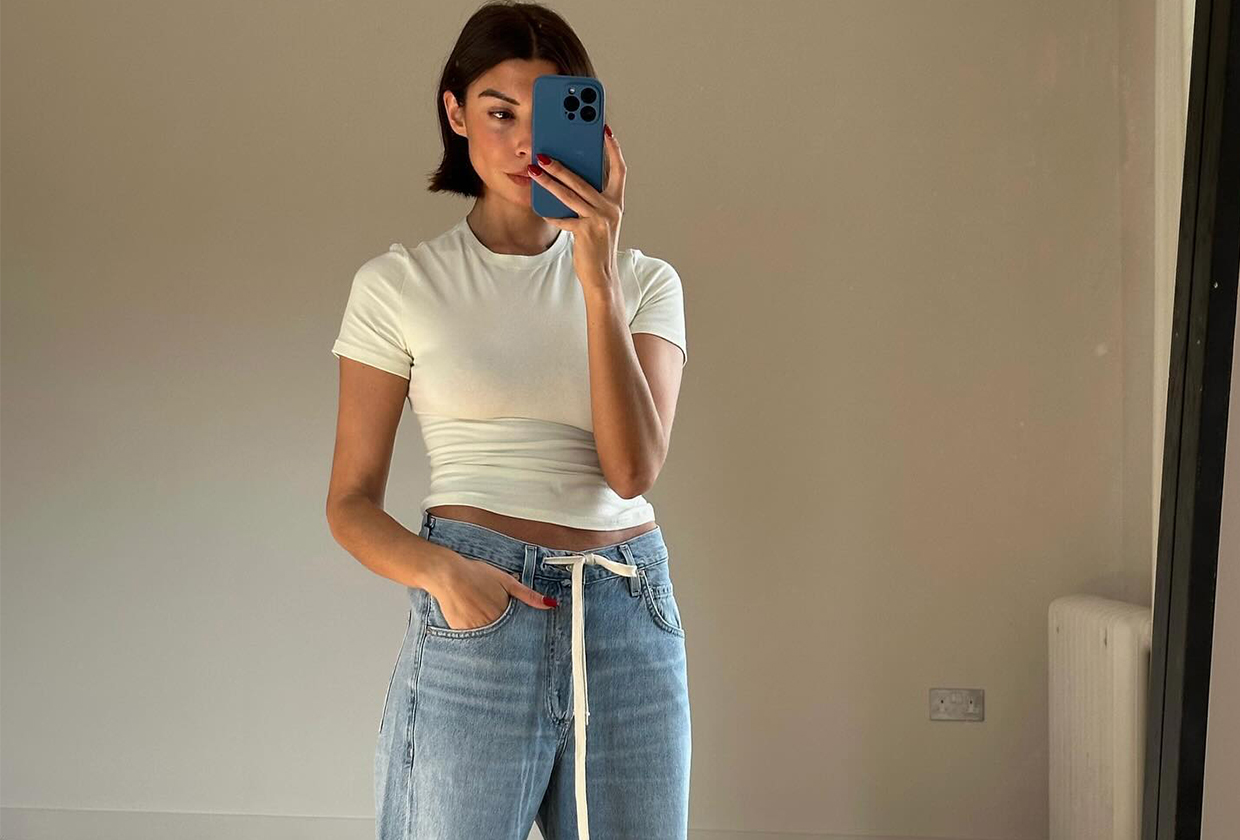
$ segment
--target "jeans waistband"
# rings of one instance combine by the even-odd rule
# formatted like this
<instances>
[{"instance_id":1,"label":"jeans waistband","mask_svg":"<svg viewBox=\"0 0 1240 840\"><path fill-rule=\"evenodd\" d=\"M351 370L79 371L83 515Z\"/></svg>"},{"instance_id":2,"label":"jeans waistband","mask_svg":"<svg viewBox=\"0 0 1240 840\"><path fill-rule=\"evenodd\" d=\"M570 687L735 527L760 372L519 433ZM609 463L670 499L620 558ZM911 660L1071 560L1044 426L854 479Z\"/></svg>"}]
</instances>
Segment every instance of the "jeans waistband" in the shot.
<instances>
[{"instance_id":1,"label":"jeans waistband","mask_svg":"<svg viewBox=\"0 0 1240 840\"><path fill-rule=\"evenodd\" d=\"M420 536L472 559L483 559L512 572L521 573L525 567L527 553L533 553L536 575L544 579L571 579L572 571L570 567L544 562L550 558L584 554L597 554L611 560L636 566L640 569L668 560L669 552L659 526L622 542L578 550L553 548L523 541L475 523L441 517L424 510ZM616 575L602 565L587 565L582 572L585 580Z\"/></svg>"}]
</instances>

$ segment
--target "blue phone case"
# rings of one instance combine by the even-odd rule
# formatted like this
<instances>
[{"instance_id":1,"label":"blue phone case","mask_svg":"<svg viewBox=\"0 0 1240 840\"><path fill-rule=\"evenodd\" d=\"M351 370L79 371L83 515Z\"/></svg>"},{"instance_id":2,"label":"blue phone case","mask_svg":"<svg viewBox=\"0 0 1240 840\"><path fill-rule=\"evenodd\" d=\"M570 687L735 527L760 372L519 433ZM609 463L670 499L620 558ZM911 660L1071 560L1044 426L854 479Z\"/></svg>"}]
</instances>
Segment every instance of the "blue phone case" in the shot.
<instances>
[{"instance_id":1,"label":"blue phone case","mask_svg":"<svg viewBox=\"0 0 1240 840\"><path fill-rule=\"evenodd\" d=\"M603 188L604 148L604 90L601 82L593 77L548 74L536 77L533 88L532 152L536 155L541 153L564 165L601 192ZM578 214L538 183L531 181L531 209L539 215L550 218L577 218Z\"/></svg>"}]
</instances>

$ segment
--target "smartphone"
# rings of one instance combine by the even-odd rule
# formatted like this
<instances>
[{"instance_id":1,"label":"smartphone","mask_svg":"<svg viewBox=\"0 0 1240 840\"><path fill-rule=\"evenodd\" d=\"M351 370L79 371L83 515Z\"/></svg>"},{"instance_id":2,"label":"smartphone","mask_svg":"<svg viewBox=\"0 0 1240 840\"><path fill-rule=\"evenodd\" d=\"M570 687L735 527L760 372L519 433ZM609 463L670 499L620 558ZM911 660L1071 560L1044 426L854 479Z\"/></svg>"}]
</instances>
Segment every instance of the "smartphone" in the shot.
<instances>
[{"instance_id":1,"label":"smartphone","mask_svg":"<svg viewBox=\"0 0 1240 840\"><path fill-rule=\"evenodd\" d=\"M605 121L603 84L594 77L546 74L535 78L533 90L532 152L535 156L541 153L562 164L601 192L603 187L605 153L603 128ZM540 216L551 218L577 218L578 214L540 184L531 181L531 209Z\"/></svg>"}]
</instances>

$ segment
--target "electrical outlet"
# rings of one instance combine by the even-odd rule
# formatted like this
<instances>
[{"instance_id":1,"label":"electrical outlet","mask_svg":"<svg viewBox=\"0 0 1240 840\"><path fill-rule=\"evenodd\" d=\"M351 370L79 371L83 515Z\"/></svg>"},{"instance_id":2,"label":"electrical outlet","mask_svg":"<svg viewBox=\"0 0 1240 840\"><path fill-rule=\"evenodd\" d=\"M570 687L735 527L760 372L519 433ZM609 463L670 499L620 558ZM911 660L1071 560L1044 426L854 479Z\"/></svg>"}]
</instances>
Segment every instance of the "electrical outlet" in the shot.
<instances>
[{"instance_id":1,"label":"electrical outlet","mask_svg":"<svg viewBox=\"0 0 1240 840\"><path fill-rule=\"evenodd\" d=\"M984 689L944 688L930 688L929 695L931 720L946 720L979 721L984 720Z\"/></svg>"}]
</instances>

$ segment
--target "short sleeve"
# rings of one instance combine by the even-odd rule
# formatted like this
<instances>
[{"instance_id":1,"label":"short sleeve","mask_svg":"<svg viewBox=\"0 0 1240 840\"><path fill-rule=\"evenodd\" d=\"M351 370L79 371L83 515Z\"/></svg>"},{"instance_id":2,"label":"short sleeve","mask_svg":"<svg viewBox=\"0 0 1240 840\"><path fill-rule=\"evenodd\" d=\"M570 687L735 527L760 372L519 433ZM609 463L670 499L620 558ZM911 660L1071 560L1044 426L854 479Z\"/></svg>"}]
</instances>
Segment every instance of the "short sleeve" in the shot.
<instances>
[{"instance_id":1,"label":"short sleeve","mask_svg":"<svg viewBox=\"0 0 1240 840\"><path fill-rule=\"evenodd\" d=\"M338 335L331 351L335 357L346 357L403 377L410 380L413 361L404 330L403 301L406 271L396 254L389 252L368 260L354 275Z\"/></svg>"},{"instance_id":2,"label":"short sleeve","mask_svg":"<svg viewBox=\"0 0 1240 840\"><path fill-rule=\"evenodd\" d=\"M665 260L643 254L640 250L633 248L633 266L638 288L638 301L635 313L629 323L630 333L651 333L666 339L677 345L682 350L682 366L687 363L687 346L682 285L676 270Z\"/></svg>"}]
</instances>

